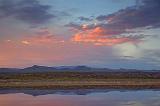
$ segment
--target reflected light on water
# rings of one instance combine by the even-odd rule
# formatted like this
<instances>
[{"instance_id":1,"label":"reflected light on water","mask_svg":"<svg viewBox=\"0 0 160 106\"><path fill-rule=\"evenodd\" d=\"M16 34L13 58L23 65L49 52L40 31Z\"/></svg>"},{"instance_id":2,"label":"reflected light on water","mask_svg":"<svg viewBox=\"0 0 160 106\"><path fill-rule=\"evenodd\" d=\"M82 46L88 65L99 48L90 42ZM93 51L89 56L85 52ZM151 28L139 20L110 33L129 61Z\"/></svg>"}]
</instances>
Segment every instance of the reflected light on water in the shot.
<instances>
[{"instance_id":1,"label":"reflected light on water","mask_svg":"<svg viewBox=\"0 0 160 106\"><path fill-rule=\"evenodd\" d=\"M160 106L160 91L127 91L123 92L117 91L109 91L111 92L97 93L93 93L85 95L73 95L65 94L67 95L55 94L51 94L35 96L30 95L22 93L8 94L0 94L0 106Z\"/></svg>"}]
</instances>

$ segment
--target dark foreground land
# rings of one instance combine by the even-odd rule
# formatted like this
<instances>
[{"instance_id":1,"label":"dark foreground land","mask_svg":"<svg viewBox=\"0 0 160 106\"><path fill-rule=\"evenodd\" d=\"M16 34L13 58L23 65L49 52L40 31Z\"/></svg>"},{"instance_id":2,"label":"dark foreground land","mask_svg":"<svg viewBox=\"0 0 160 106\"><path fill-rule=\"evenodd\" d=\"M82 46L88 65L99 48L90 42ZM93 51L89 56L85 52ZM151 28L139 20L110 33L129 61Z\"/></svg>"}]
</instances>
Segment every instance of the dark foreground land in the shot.
<instances>
[{"instance_id":1,"label":"dark foreground land","mask_svg":"<svg viewBox=\"0 0 160 106\"><path fill-rule=\"evenodd\" d=\"M41 89L73 89L92 88L112 88L119 89L123 88L128 89L160 89L160 72L47 72L43 73L6 73L0 74L0 88L22 88Z\"/></svg>"}]
</instances>

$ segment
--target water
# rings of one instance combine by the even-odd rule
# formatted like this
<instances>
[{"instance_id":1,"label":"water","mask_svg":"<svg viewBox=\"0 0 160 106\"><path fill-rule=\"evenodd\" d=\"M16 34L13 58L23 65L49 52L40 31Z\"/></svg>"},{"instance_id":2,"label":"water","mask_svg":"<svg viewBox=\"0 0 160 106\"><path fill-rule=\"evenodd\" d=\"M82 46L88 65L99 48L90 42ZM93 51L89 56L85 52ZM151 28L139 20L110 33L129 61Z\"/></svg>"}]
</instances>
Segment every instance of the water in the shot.
<instances>
[{"instance_id":1,"label":"water","mask_svg":"<svg viewBox=\"0 0 160 106\"><path fill-rule=\"evenodd\" d=\"M160 106L160 90L0 90L0 106Z\"/></svg>"}]
</instances>

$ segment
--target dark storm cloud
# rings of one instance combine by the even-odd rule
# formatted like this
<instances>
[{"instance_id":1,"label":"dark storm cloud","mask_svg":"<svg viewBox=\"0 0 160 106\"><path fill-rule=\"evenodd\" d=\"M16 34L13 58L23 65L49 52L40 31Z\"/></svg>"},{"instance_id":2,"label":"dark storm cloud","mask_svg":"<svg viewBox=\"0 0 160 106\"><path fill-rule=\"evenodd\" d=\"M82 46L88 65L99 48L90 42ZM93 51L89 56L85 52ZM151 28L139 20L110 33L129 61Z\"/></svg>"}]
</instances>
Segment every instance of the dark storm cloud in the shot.
<instances>
[{"instance_id":1,"label":"dark storm cloud","mask_svg":"<svg viewBox=\"0 0 160 106\"><path fill-rule=\"evenodd\" d=\"M88 27L84 28L82 27L84 26L79 24L73 22L69 23L63 26L68 27L69 27L73 28L77 30L89 30L95 28L96 28L96 26L92 24L86 26Z\"/></svg>"},{"instance_id":2,"label":"dark storm cloud","mask_svg":"<svg viewBox=\"0 0 160 106\"><path fill-rule=\"evenodd\" d=\"M98 27L99 27L106 31L104 31L106 35L119 35L127 33L134 33L134 31L132 31L132 29L139 28L147 27L152 28L159 28L160 26L160 12L159 14L160 8L160 0L139 0L141 1L137 2L137 5L136 5L122 9L114 13L107 15L101 15L96 18L99 22L99 23L95 25L96 24L91 24L86 26L85 30L88 29L88 30L91 29ZM69 24L68 27L71 27L76 28L79 30L83 30L85 29L81 26L83 25L73 24ZM82 19L83 21L83 18Z\"/></svg>"},{"instance_id":3,"label":"dark storm cloud","mask_svg":"<svg viewBox=\"0 0 160 106\"><path fill-rule=\"evenodd\" d=\"M105 21L107 22L106 24L102 24L101 26L107 29L114 29L115 33L116 34L120 33L118 34L125 33L126 31L126 29L132 29L137 28L150 26L151 28L160 27L160 13L159 15L160 7L160 1L158 0L141 0L140 4L136 5L138 6L129 7L125 9L119 10L119 11L112 14L106 15L102 15L97 17L97 20L101 21Z\"/></svg>"},{"instance_id":4,"label":"dark storm cloud","mask_svg":"<svg viewBox=\"0 0 160 106\"><path fill-rule=\"evenodd\" d=\"M41 24L46 22L50 20L50 19L55 17L54 15L49 13L49 9L52 7L48 5L44 5L39 2L40 1L34 0L0 0L0 18L11 17L13 17L17 19L25 22L31 24Z\"/></svg>"},{"instance_id":5,"label":"dark storm cloud","mask_svg":"<svg viewBox=\"0 0 160 106\"><path fill-rule=\"evenodd\" d=\"M85 17L82 16L78 18L80 19L78 20L83 21L92 21L92 19Z\"/></svg>"},{"instance_id":6,"label":"dark storm cloud","mask_svg":"<svg viewBox=\"0 0 160 106\"><path fill-rule=\"evenodd\" d=\"M106 20L108 16L106 15L101 15L96 18L98 21L105 21Z\"/></svg>"},{"instance_id":7,"label":"dark storm cloud","mask_svg":"<svg viewBox=\"0 0 160 106\"><path fill-rule=\"evenodd\" d=\"M74 23L70 22L72 23L69 23L63 26L68 27L74 28L78 30L82 30L81 26L78 24Z\"/></svg>"},{"instance_id":8,"label":"dark storm cloud","mask_svg":"<svg viewBox=\"0 0 160 106\"><path fill-rule=\"evenodd\" d=\"M79 24L71 23L65 26L70 27L76 29L78 32L73 36L73 40L79 42L91 42L100 45L112 45L126 43L130 42L136 44L137 44L142 41L144 41L145 38L149 36L154 36L152 35L145 35L143 34L137 35L135 30L133 29L140 28L159 28L160 26L160 13L159 15L160 7L160 1L156 0L140 0L136 5L122 9L114 13L107 15L101 15L96 18L98 22L95 24ZM84 17L80 17L83 19L81 20L85 20Z\"/></svg>"}]
</instances>

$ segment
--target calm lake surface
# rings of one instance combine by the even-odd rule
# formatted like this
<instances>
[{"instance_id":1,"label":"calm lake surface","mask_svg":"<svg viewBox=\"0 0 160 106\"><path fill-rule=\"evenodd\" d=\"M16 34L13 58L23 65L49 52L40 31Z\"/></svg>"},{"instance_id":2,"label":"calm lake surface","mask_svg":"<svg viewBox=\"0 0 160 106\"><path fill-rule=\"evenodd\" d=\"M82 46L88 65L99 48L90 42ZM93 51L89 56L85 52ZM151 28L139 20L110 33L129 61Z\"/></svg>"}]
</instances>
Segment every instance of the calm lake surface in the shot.
<instances>
[{"instance_id":1,"label":"calm lake surface","mask_svg":"<svg viewBox=\"0 0 160 106\"><path fill-rule=\"evenodd\" d=\"M0 90L0 106L160 106L160 90Z\"/></svg>"}]
</instances>

